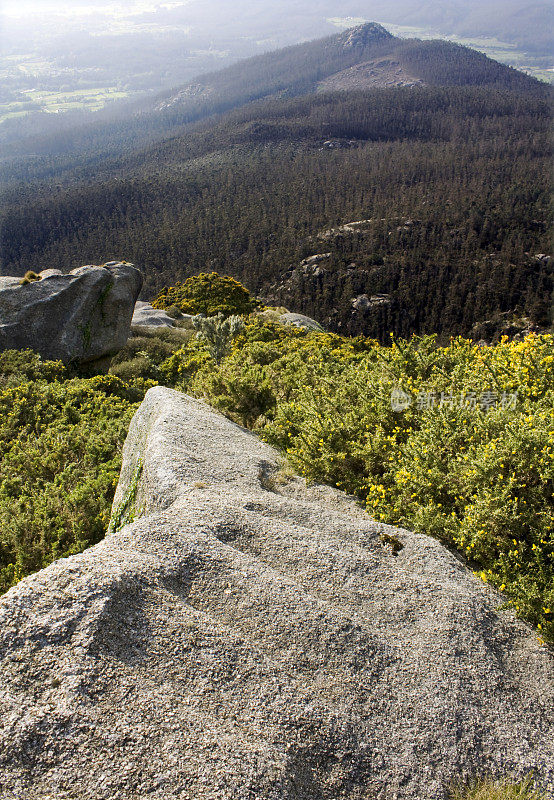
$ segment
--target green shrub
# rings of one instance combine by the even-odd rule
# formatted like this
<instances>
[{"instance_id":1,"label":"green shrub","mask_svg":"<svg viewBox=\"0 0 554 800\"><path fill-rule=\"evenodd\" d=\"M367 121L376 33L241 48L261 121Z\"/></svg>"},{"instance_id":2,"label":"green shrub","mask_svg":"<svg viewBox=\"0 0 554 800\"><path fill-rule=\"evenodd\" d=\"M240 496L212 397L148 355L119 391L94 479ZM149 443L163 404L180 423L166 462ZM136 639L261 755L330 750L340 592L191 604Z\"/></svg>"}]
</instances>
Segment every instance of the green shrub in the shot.
<instances>
[{"instance_id":1,"label":"green shrub","mask_svg":"<svg viewBox=\"0 0 554 800\"><path fill-rule=\"evenodd\" d=\"M244 327L244 320L239 316L233 315L226 318L220 313L213 317L195 316L193 320L194 327L197 332L197 339L205 343L212 358L218 363L228 354L232 346L233 340Z\"/></svg>"},{"instance_id":2,"label":"green shrub","mask_svg":"<svg viewBox=\"0 0 554 800\"><path fill-rule=\"evenodd\" d=\"M175 304L168 306L165 310L167 315L171 318L175 320L179 320L182 316L181 310L179 306Z\"/></svg>"},{"instance_id":3,"label":"green shrub","mask_svg":"<svg viewBox=\"0 0 554 800\"><path fill-rule=\"evenodd\" d=\"M32 381L41 379L46 381L61 380L67 376L67 370L60 361L43 361L39 355L31 350L9 350L0 352L0 389L9 386L15 386L26 381Z\"/></svg>"},{"instance_id":4,"label":"green shrub","mask_svg":"<svg viewBox=\"0 0 554 800\"><path fill-rule=\"evenodd\" d=\"M159 371L147 353L141 353L135 357L111 367L110 374L119 377L122 381L130 382L141 377L145 377L156 381L159 375Z\"/></svg>"},{"instance_id":5,"label":"green shrub","mask_svg":"<svg viewBox=\"0 0 554 800\"><path fill-rule=\"evenodd\" d=\"M213 363L213 360L205 344L196 339L188 342L168 358L160 367L160 373L162 382L169 386L175 387L183 391L187 391L189 387L191 380L206 364Z\"/></svg>"},{"instance_id":6,"label":"green shrub","mask_svg":"<svg viewBox=\"0 0 554 800\"><path fill-rule=\"evenodd\" d=\"M104 536L109 521L111 505L121 466L121 450L131 417L149 384L131 386L112 375L100 375L89 379L69 378L61 364L41 361L36 354L5 352L0 355L0 374L6 388L0 389L0 591L4 591L23 577L47 565L56 559L76 553L97 542Z\"/></svg>"},{"instance_id":7,"label":"green shrub","mask_svg":"<svg viewBox=\"0 0 554 800\"><path fill-rule=\"evenodd\" d=\"M202 273L172 287L164 287L151 303L155 308L167 310L176 307L183 313L196 315L201 314L211 318L222 313L224 317L249 314L259 306L258 302L252 298L247 289L234 279L214 273Z\"/></svg>"},{"instance_id":8,"label":"green shrub","mask_svg":"<svg viewBox=\"0 0 554 800\"><path fill-rule=\"evenodd\" d=\"M147 354L151 361L158 366L194 336L191 332L174 328L145 328L135 328L125 347L112 359L111 366L113 368L136 357L140 353Z\"/></svg>"},{"instance_id":9,"label":"green shrub","mask_svg":"<svg viewBox=\"0 0 554 800\"><path fill-rule=\"evenodd\" d=\"M192 338L192 332L169 328L135 328L133 334L125 346L113 359L110 368L110 374L114 375L127 382L135 383L139 378L157 381L161 378L160 366L174 353L182 347L184 343Z\"/></svg>"}]
</instances>

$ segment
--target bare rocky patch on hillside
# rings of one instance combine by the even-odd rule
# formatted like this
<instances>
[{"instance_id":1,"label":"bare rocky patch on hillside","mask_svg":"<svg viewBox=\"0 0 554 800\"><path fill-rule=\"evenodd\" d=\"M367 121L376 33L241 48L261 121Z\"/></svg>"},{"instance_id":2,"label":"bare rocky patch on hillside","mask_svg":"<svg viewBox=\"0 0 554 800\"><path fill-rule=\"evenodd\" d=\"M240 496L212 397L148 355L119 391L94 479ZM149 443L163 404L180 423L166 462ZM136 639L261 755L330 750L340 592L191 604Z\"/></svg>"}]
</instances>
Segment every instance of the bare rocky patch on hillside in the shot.
<instances>
[{"instance_id":1,"label":"bare rocky patch on hillside","mask_svg":"<svg viewBox=\"0 0 554 800\"><path fill-rule=\"evenodd\" d=\"M424 81L412 75L393 57L376 59L348 68L319 82L317 90L321 92L363 90L379 88L413 87L425 85Z\"/></svg>"}]
</instances>

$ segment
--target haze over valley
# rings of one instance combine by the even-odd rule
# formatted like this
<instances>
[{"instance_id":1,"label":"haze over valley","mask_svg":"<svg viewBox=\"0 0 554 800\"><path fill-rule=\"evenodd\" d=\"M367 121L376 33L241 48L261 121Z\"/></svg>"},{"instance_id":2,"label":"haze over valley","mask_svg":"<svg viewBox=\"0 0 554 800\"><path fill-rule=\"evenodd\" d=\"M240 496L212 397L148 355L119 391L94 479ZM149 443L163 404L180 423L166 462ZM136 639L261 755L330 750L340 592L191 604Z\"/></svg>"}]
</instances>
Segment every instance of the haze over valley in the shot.
<instances>
[{"instance_id":1,"label":"haze over valley","mask_svg":"<svg viewBox=\"0 0 554 800\"><path fill-rule=\"evenodd\" d=\"M434 2L424 4L410 0L387 3L377 0L329 0L301 6L291 0L274 3L212 0L107 2L7 2L0 7L0 123L8 121L14 131L26 130L20 124L29 114L95 111L110 103L177 86L204 72L216 70L242 58L333 33L366 21L380 21L398 36L423 38L444 37L473 46L501 61L548 80L552 74L552 2L528 3L523 0L488 0L484 3Z\"/></svg>"}]
</instances>

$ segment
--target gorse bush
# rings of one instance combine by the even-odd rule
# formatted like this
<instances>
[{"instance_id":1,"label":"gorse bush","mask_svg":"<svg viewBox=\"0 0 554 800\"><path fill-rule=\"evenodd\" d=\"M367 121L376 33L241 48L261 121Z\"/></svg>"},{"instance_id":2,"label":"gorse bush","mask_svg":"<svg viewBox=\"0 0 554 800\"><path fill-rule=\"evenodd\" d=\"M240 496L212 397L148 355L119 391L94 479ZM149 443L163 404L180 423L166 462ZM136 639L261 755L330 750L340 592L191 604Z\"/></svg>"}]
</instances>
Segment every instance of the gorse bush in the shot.
<instances>
[{"instance_id":1,"label":"gorse bush","mask_svg":"<svg viewBox=\"0 0 554 800\"><path fill-rule=\"evenodd\" d=\"M76 553L97 542L104 536L109 520L111 504L121 465L121 449L131 417L148 384L140 388L125 383L115 376L98 376L90 379L72 378L59 362L42 362L35 353L27 352L5 352L0 355L0 590L4 591L26 575L47 565L56 559Z\"/></svg>"},{"instance_id":2,"label":"gorse bush","mask_svg":"<svg viewBox=\"0 0 554 800\"><path fill-rule=\"evenodd\" d=\"M152 302L153 306L159 309L171 309L176 307L183 313L197 315L201 314L207 317L214 317L220 314L226 317L233 315L245 315L250 313L258 307L259 303L251 297L247 289L235 279L214 273L202 273L172 287L164 287Z\"/></svg>"},{"instance_id":3,"label":"gorse bush","mask_svg":"<svg viewBox=\"0 0 554 800\"><path fill-rule=\"evenodd\" d=\"M232 352L218 365L202 343L191 343L161 367L167 378L183 389L206 398L208 402L286 452L293 466L310 479L325 481L357 496L374 518L435 536L465 555L479 577L505 593L507 604L536 626L545 639L554 640L554 338L531 335L522 342L503 341L495 347L480 347L465 339L455 339L446 347L438 347L434 337L415 338L409 342L394 341L385 349L372 340L286 330L277 325L254 320L236 339Z\"/></svg>"},{"instance_id":4,"label":"gorse bush","mask_svg":"<svg viewBox=\"0 0 554 800\"><path fill-rule=\"evenodd\" d=\"M10 386L18 386L22 383L37 380L47 381L62 380L67 377L67 371L60 361L42 361L38 355L31 350L14 351L3 351L0 355L0 388L6 388Z\"/></svg>"},{"instance_id":5,"label":"gorse bush","mask_svg":"<svg viewBox=\"0 0 554 800\"><path fill-rule=\"evenodd\" d=\"M441 347L433 336L394 341L382 348L375 340L304 331L252 316L227 335L224 350L216 352L210 339L179 330L134 336L111 368L115 374L87 379L69 377L61 364L42 362L31 354L5 353L0 356L0 565L3 588L60 556L77 551L101 538L107 527L110 505L119 470L120 450L131 415L148 386L158 382L206 399L210 404L286 453L291 464L308 479L326 482L356 496L374 518L434 536L466 557L476 576L505 593L506 605L537 627L540 637L554 643L554 336L534 334L519 342L502 341L494 347L480 347L460 337Z\"/></svg>"},{"instance_id":6,"label":"gorse bush","mask_svg":"<svg viewBox=\"0 0 554 800\"><path fill-rule=\"evenodd\" d=\"M27 285L33 282L38 281L41 279L39 275L32 271L27 271L23 278L22 278L19 285Z\"/></svg>"}]
</instances>

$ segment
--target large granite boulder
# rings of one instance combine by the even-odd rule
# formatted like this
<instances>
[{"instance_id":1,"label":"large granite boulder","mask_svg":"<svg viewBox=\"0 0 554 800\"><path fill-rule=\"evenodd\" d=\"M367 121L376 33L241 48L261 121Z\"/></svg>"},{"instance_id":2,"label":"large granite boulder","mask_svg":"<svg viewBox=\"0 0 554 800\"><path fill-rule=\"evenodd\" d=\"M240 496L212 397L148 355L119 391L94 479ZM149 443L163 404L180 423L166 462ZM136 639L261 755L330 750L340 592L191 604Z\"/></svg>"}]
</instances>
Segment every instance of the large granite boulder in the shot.
<instances>
[{"instance_id":1,"label":"large granite boulder","mask_svg":"<svg viewBox=\"0 0 554 800\"><path fill-rule=\"evenodd\" d=\"M0 600L0 782L4 798L103 800L154 798L158 800L443 800L452 781L470 775L534 772L546 791L554 789L554 658L529 628L502 609L502 597L482 582L436 540L375 523L344 494L288 476L276 451L197 401L162 387L150 390L130 427L109 537L85 553L58 562L21 582Z\"/></svg>"},{"instance_id":2,"label":"large granite boulder","mask_svg":"<svg viewBox=\"0 0 554 800\"><path fill-rule=\"evenodd\" d=\"M114 355L124 346L129 336L130 326L136 301L142 286L142 276L138 269L127 263L111 262L103 266L84 266L64 275L58 270L46 270L38 275L39 279L23 282L20 278L0 277L0 350L13 349L32 349L45 358L76 364L86 364Z\"/></svg>"}]
</instances>

